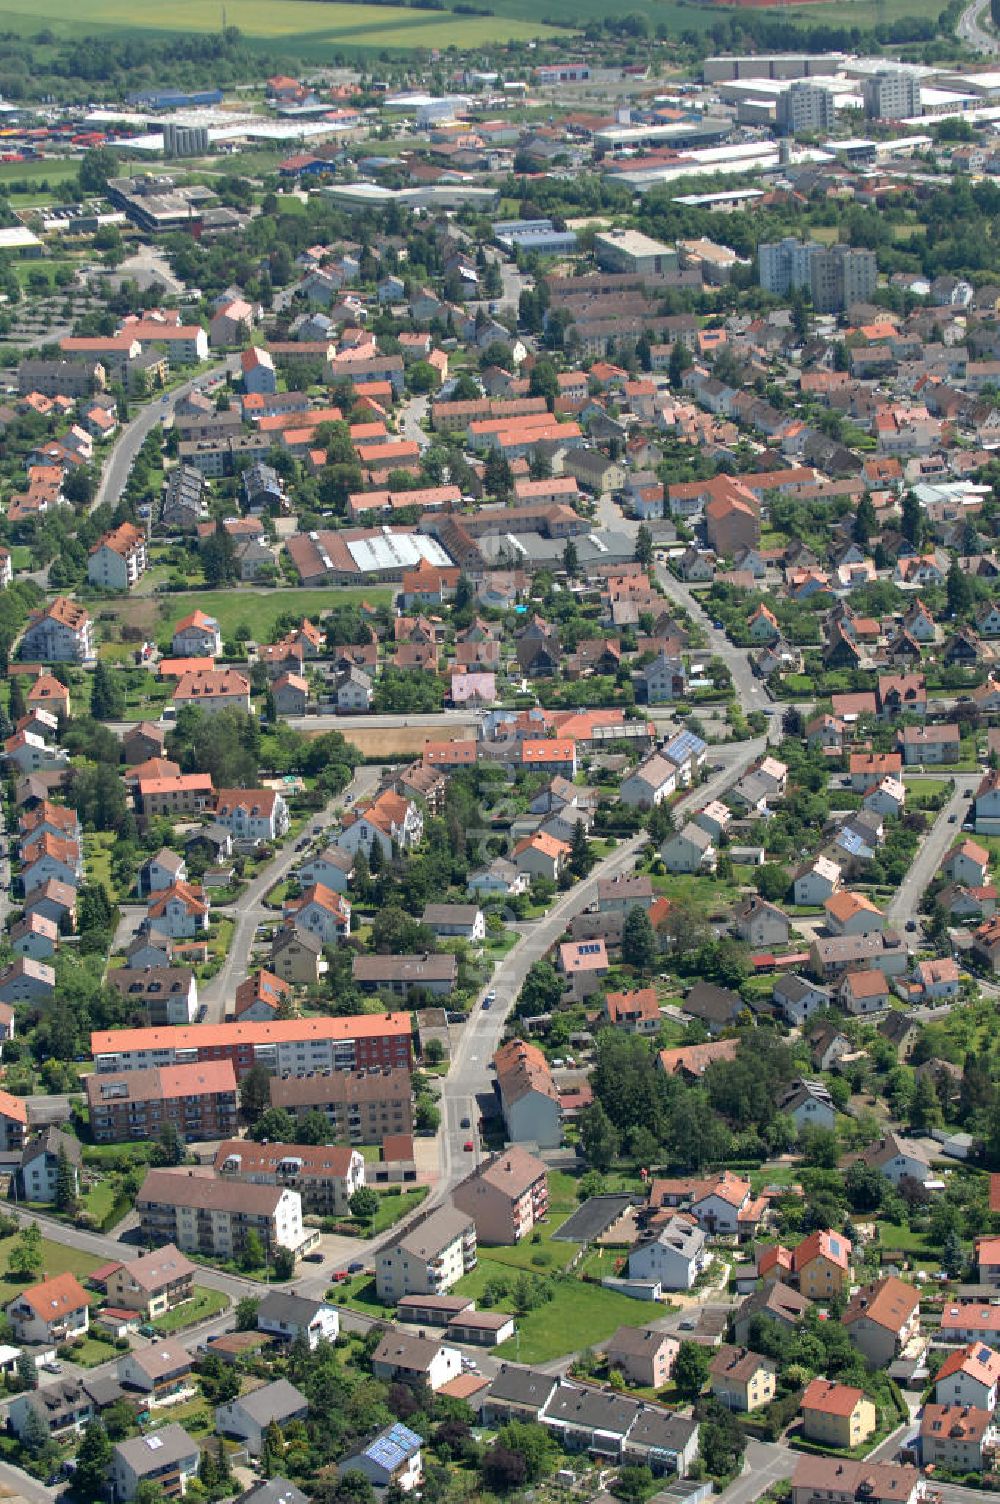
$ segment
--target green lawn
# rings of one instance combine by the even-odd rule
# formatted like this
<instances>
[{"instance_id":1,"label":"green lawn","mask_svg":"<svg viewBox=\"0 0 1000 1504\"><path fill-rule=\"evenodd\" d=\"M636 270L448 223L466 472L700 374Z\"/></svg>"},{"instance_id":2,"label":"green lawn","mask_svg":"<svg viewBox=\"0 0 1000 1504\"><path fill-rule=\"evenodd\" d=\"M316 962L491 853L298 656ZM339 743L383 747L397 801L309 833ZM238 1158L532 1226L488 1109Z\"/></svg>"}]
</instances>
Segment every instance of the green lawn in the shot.
<instances>
[{"instance_id":1,"label":"green lawn","mask_svg":"<svg viewBox=\"0 0 1000 1504\"><path fill-rule=\"evenodd\" d=\"M250 630L255 641L266 643L273 639L274 624L279 616L291 613L316 619L322 611L368 602L374 606L391 605L393 594L392 588L375 586L328 589L301 589L290 587L271 590L244 590L184 592L169 596L170 615L159 635L169 638L173 623L198 608L218 620L224 638L231 638L236 629L245 624ZM127 603L122 614L127 615Z\"/></svg>"},{"instance_id":2,"label":"green lawn","mask_svg":"<svg viewBox=\"0 0 1000 1504\"><path fill-rule=\"evenodd\" d=\"M227 1309L229 1305L229 1299L223 1292L205 1287L195 1287L195 1295L193 1299L176 1307L151 1323L157 1332L167 1335L200 1322Z\"/></svg>"},{"instance_id":3,"label":"green lawn","mask_svg":"<svg viewBox=\"0 0 1000 1504\"><path fill-rule=\"evenodd\" d=\"M104 1179L94 1185L81 1196L81 1208L95 1218L98 1226L103 1227L106 1219L113 1213L116 1203L116 1188L111 1179Z\"/></svg>"},{"instance_id":4,"label":"green lawn","mask_svg":"<svg viewBox=\"0 0 1000 1504\"><path fill-rule=\"evenodd\" d=\"M367 1230L366 1236L373 1237L387 1230L409 1213L415 1210L427 1196L430 1187L418 1186L403 1190L400 1194L393 1194L391 1190L378 1190L380 1201L379 1208Z\"/></svg>"},{"instance_id":5,"label":"green lawn","mask_svg":"<svg viewBox=\"0 0 1000 1504\"><path fill-rule=\"evenodd\" d=\"M662 1306L652 1306L572 1276L562 1276L554 1279L554 1299L518 1318L518 1335L493 1349L497 1356L529 1363L547 1361L604 1341L621 1325L642 1326L665 1313ZM452 1293L480 1298L488 1281L511 1274L509 1268L493 1259L493 1250L482 1250L476 1269L459 1281ZM509 1295L497 1302L495 1309L514 1311L514 1299Z\"/></svg>"},{"instance_id":6,"label":"green lawn","mask_svg":"<svg viewBox=\"0 0 1000 1504\"><path fill-rule=\"evenodd\" d=\"M91 832L84 835L84 854L86 874L89 881L104 885L112 902L116 902L117 896L111 873L111 851L115 843L115 835L102 832Z\"/></svg>"},{"instance_id":7,"label":"green lawn","mask_svg":"<svg viewBox=\"0 0 1000 1504\"><path fill-rule=\"evenodd\" d=\"M98 1258L49 1240L43 1237L42 1244L42 1271L38 1278L48 1278L65 1273L73 1273L82 1281L105 1261ZM12 1300L31 1282L13 1279L6 1273L11 1250L16 1240L16 1236L0 1239L0 1269L3 1273L0 1277L0 1305L5 1305Z\"/></svg>"},{"instance_id":8,"label":"green lawn","mask_svg":"<svg viewBox=\"0 0 1000 1504\"><path fill-rule=\"evenodd\" d=\"M93 1335L88 1335L80 1345L73 1345L70 1361L86 1368L95 1367L112 1359L119 1355L112 1340L105 1341Z\"/></svg>"}]
</instances>

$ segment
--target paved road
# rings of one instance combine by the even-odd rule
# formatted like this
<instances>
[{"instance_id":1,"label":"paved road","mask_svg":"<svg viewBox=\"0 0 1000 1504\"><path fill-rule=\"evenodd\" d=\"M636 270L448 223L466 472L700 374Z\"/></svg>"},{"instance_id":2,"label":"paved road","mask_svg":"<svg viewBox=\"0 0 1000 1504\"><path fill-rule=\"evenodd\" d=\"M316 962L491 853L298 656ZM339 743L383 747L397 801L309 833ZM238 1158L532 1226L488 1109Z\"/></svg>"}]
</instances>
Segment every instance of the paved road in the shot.
<instances>
[{"instance_id":1,"label":"paved road","mask_svg":"<svg viewBox=\"0 0 1000 1504\"><path fill-rule=\"evenodd\" d=\"M723 631L713 627L697 593L685 582L678 580L665 566L657 565L655 572L657 581L667 596L685 608L691 618L706 634L710 652L726 664L731 674L736 697L745 713L755 710L766 711L771 705L766 688L752 671L746 650L734 645ZM776 744L781 738L782 706L775 706L768 732L768 740Z\"/></svg>"},{"instance_id":2,"label":"paved road","mask_svg":"<svg viewBox=\"0 0 1000 1504\"><path fill-rule=\"evenodd\" d=\"M956 31L958 38L973 49L990 54L994 54L1000 51L1000 44L995 34L985 29L989 23L990 7L989 0L972 0L957 21Z\"/></svg>"},{"instance_id":3,"label":"paved road","mask_svg":"<svg viewBox=\"0 0 1000 1504\"><path fill-rule=\"evenodd\" d=\"M6 1495L20 1496L31 1504L50 1504L59 1497L60 1488L49 1488L20 1469L3 1461L0 1465L0 1489Z\"/></svg>"},{"instance_id":4,"label":"paved road","mask_svg":"<svg viewBox=\"0 0 1000 1504\"><path fill-rule=\"evenodd\" d=\"M428 448L432 442L430 436L421 426L421 422L425 418L430 400L427 395L411 397L405 401L399 411L397 426L400 436L406 440L416 442L422 451Z\"/></svg>"},{"instance_id":5,"label":"paved road","mask_svg":"<svg viewBox=\"0 0 1000 1504\"><path fill-rule=\"evenodd\" d=\"M747 1444L742 1475L731 1483L720 1495L717 1504L751 1504L777 1482L790 1478L800 1455L779 1444L767 1444L751 1439Z\"/></svg>"},{"instance_id":6,"label":"paved road","mask_svg":"<svg viewBox=\"0 0 1000 1504\"><path fill-rule=\"evenodd\" d=\"M164 396L144 405L136 416L123 427L104 463L91 510L104 502L115 505L124 490L132 464L143 443L155 425L171 415L177 403L206 381L225 374L228 369L235 370L238 357L229 355L224 362L199 374Z\"/></svg>"},{"instance_id":7,"label":"paved road","mask_svg":"<svg viewBox=\"0 0 1000 1504\"><path fill-rule=\"evenodd\" d=\"M924 837L911 865L886 911L887 922L898 930L902 930L906 922L917 917L922 896L932 880L946 853L961 834L961 825L969 804L968 795L979 784L981 774L954 774L956 788L950 799L938 814L928 833ZM941 770L937 776L942 776L947 770Z\"/></svg>"},{"instance_id":8,"label":"paved road","mask_svg":"<svg viewBox=\"0 0 1000 1504\"><path fill-rule=\"evenodd\" d=\"M434 1203L445 1199L451 1188L469 1172L481 1156L477 1133L461 1126L463 1117L474 1123L478 1117L477 1100L492 1095L490 1064L503 1033L507 1015L517 998L531 964L549 951L571 919L596 900L598 882L630 870L647 838L645 832L623 842L596 867L588 878L561 896L497 967L490 985L497 995L495 1004L488 1012L477 1006L465 1024L447 1076L442 1083L441 1177L430 1198ZM674 811L678 818L720 795L766 747L764 738L713 749L724 769L679 802ZM465 1152L463 1144L471 1137L477 1144L475 1155Z\"/></svg>"},{"instance_id":9,"label":"paved road","mask_svg":"<svg viewBox=\"0 0 1000 1504\"><path fill-rule=\"evenodd\" d=\"M270 889L285 879L293 867L303 860L303 853L296 851L294 842L288 840L278 855L248 887L240 898L236 909L219 909L235 919L235 927L227 957L220 971L199 990L199 1003L208 1005L207 1021L221 1022L234 998L235 990L250 970L251 948L257 926L276 917L275 911L265 906L263 900ZM361 766L344 792L326 806L323 812L311 821L304 834L315 834L329 822L330 815L343 807L347 800L363 799L373 792L381 775L381 766Z\"/></svg>"}]
</instances>

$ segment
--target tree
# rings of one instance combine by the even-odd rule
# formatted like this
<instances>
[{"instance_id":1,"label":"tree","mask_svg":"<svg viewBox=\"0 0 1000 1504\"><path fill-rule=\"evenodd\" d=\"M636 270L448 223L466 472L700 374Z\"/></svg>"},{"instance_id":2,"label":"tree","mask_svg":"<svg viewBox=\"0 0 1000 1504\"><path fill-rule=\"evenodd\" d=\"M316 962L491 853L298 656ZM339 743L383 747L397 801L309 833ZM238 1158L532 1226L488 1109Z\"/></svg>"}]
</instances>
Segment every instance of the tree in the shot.
<instances>
[{"instance_id":1,"label":"tree","mask_svg":"<svg viewBox=\"0 0 1000 1504\"><path fill-rule=\"evenodd\" d=\"M612 1484L612 1489L615 1496L627 1501L631 1504L640 1504L654 1492L656 1485L651 1469L645 1465L628 1465L620 1469L616 1478Z\"/></svg>"},{"instance_id":2,"label":"tree","mask_svg":"<svg viewBox=\"0 0 1000 1504\"><path fill-rule=\"evenodd\" d=\"M91 686L91 717L100 721L120 719L124 713L125 705L125 696L114 683L110 669L104 660L98 659L93 674Z\"/></svg>"},{"instance_id":3,"label":"tree","mask_svg":"<svg viewBox=\"0 0 1000 1504\"><path fill-rule=\"evenodd\" d=\"M25 1350L21 1350L15 1365L18 1378L24 1388L32 1390L38 1387L37 1369L34 1357Z\"/></svg>"},{"instance_id":4,"label":"tree","mask_svg":"<svg viewBox=\"0 0 1000 1504\"><path fill-rule=\"evenodd\" d=\"M599 1170L607 1170L615 1162L620 1150L620 1142L618 1134L601 1101L594 1101L584 1108L579 1117L580 1141L588 1162Z\"/></svg>"},{"instance_id":5,"label":"tree","mask_svg":"<svg viewBox=\"0 0 1000 1504\"><path fill-rule=\"evenodd\" d=\"M240 1261L242 1267L246 1270L256 1270L264 1265L266 1256L265 1246L259 1234L252 1227L246 1235Z\"/></svg>"},{"instance_id":6,"label":"tree","mask_svg":"<svg viewBox=\"0 0 1000 1504\"><path fill-rule=\"evenodd\" d=\"M21 675L14 674L9 679L9 719L15 724L26 715L27 711L25 696Z\"/></svg>"},{"instance_id":7,"label":"tree","mask_svg":"<svg viewBox=\"0 0 1000 1504\"><path fill-rule=\"evenodd\" d=\"M800 1146L805 1164L811 1167L831 1170L836 1168L839 1158L839 1143L834 1130L816 1125L807 1125L800 1134Z\"/></svg>"},{"instance_id":8,"label":"tree","mask_svg":"<svg viewBox=\"0 0 1000 1504\"><path fill-rule=\"evenodd\" d=\"M550 962L541 960L532 963L522 987L517 1006L517 1015L529 1017L536 1014L551 1012L558 1004L562 995L563 988L561 979Z\"/></svg>"},{"instance_id":9,"label":"tree","mask_svg":"<svg viewBox=\"0 0 1000 1504\"><path fill-rule=\"evenodd\" d=\"M529 397L544 397L551 412L559 392L558 376L553 360L543 357L535 362L529 377Z\"/></svg>"},{"instance_id":10,"label":"tree","mask_svg":"<svg viewBox=\"0 0 1000 1504\"><path fill-rule=\"evenodd\" d=\"M672 347L668 366L668 374L670 385L675 388L680 386L684 374L693 362L693 357L679 338Z\"/></svg>"},{"instance_id":11,"label":"tree","mask_svg":"<svg viewBox=\"0 0 1000 1504\"><path fill-rule=\"evenodd\" d=\"M570 871L578 878L586 877L593 864L593 858L582 820L577 820L574 826L569 863Z\"/></svg>"},{"instance_id":12,"label":"tree","mask_svg":"<svg viewBox=\"0 0 1000 1504\"><path fill-rule=\"evenodd\" d=\"M678 1398L684 1402L692 1403L697 1399L703 1388L707 1379L710 1359L708 1349L698 1343L685 1339L679 1345L671 1374Z\"/></svg>"},{"instance_id":13,"label":"tree","mask_svg":"<svg viewBox=\"0 0 1000 1504\"><path fill-rule=\"evenodd\" d=\"M652 533L646 524L642 523L637 530L635 545L635 558L644 568L648 568L653 564L654 552Z\"/></svg>"},{"instance_id":14,"label":"tree","mask_svg":"<svg viewBox=\"0 0 1000 1504\"><path fill-rule=\"evenodd\" d=\"M238 1300L235 1310L236 1331L251 1331L256 1329L257 1323L257 1315L260 1302L253 1297L247 1296Z\"/></svg>"},{"instance_id":15,"label":"tree","mask_svg":"<svg viewBox=\"0 0 1000 1504\"><path fill-rule=\"evenodd\" d=\"M22 1229L10 1252L8 1266L9 1271L14 1278L29 1280L33 1278L41 1271L43 1260L42 1240L40 1226L33 1221L26 1224Z\"/></svg>"},{"instance_id":16,"label":"tree","mask_svg":"<svg viewBox=\"0 0 1000 1504\"><path fill-rule=\"evenodd\" d=\"M579 560L577 548L572 538L568 538L566 542L562 556L562 568L569 579L574 579L579 572Z\"/></svg>"},{"instance_id":17,"label":"tree","mask_svg":"<svg viewBox=\"0 0 1000 1504\"><path fill-rule=\"evenodd\" d=\"M960 1236L957 1230L953 1229L948 1234L942 1247L941 1262L945 1274L952 1279L959 1279L965 1267L965 1256Z\"/></svg>"},{"instance_id":18,"label":"tree","mask_svg":"<svg viewBox=\"0 0 1000 1504\"><path fill-rule=\"evenodd\" d=\"M970 579L961 568L957 554L952 555L946 582L948 610L954 616L959 617L965 615L973 604L974 592Z\"/></svg>"},{"instance_id":19,"label":"tree","mask_svg":"<svg viewBox=\"0 0 1000 1504\"><path fill-rule=\"evenodd\" d=\"M64 1147L60 1145L57 1158L54 1204L57 1210L65 1214L73 1214L77 1205L77 1175L68 1158Z\"/></svg>"},{"instance_id":20,"label":"tree","mask_svg":"<svg viewBox=\"0 0 1000 1504\"><path fill-rule=\"evenodd\" d=\"M923 516L919 502L912 491L907 491L903 499L901 514L900 530L905 538L916 547L920 546L923 529Z\"/></svg>"},{"instance_id":21,"label":"tree","mask_svg":"<svg viewBox=\"0 0 1000 1504\"><path fill-rule=\"evenodd\" d=\"M166 1504L167 1497L160 1485L151 1479L140 1479L133 1497L133 1504Z\"/></svg>"},{"instance_id":22,"label":"tree","mask_svg":"<svg viewBox=\"0 0 1000 1504\"><path fill-rule=\"evenodd\" d=\"M877 520L873 502L867 492L859 502L854 521L854 539L863 546L867 546L868 542L877 529Z\"/></svg>"},{"instance_id":23,"label":"tree","mask_svg":"<svg viewBox=\"0 0 1000 1504\"><path fill-rule=\"evenodd\" d=\"M499 1494L507 1494L521 1489L526 1481L527 1467L522 1455L496 1442L485 1454L482 1464L483 1480L489 1490Z\"/></svg>"},{"instance_id":24,"label":"tree","mask_svg":"<svg viewBox=\"0 0 1000 1504\"><path fill-rule=\"evenodd\" d=\"M369 1186L360 1186L351 1196L348 1203L352 1216L358 1221L369 1222L374 1218L379 1209L380 1199L378 1193Z\"/></svg>"},{"instance_id":25,"label":"tree","mask_svg":"<svg viewBox=\"0 0 1000 1504\"><path fill-rule=\"evenodd\" d=\"M293 1277L295 1270L295 1254L293 1250L285 1246L278 1246L275 1251L273 1264L274 1276L277 1281L287 1281Z\"/></svg>"},{"instance_id":26,"label":"tree","mask_svg":"<svg viewBox=\"0 0 1000 1504\"><path fill-rule=\"evenodd\" d=\"M284 1142L305 1141L297 1138L295 1121L285 1109L268 1107L251 1127L249 1136L258 1142Z\"/></svg>"},{"instance_id":27,"label":"tree","mask_svg":"<svg viewBox=\"0 0 1000 1504\"><path fill-rule=\"evenodd\" d=\"M240 1083L240 1101L243 1114L249 1124L254 1125L270 1104L270 1075L262 1065L254 1065Z\"/></svg>"},{"instance_id":28,"label":"tree","mask_svg":"<svg viewBox=\"0 0 1000 1504\"><path fill-rule=\"evenodd\" d=\"M175 1167L183 1164L187 1156L186 1146L175 1123L168 1120L162 1125L153 1153L153 1162L163 1167Z\"/></svg>"},{"instance_id":29,"label":"tree","mask_svg":"<svg viewBox=\"0 0 1000 1504\"><path fill-rule=\"evenodd\" d=\"M737 1471L746 1446L746 1436L732 1414L720 1404L713 1403L710 1414L702 1423L699 1439L699 1446L705 1469L716 1477L722 1477Z\"/></svg>"},{"instance_id":30,"label":"tree","mask_svg":"<svg viewBox=\"0 0 1000 1504\"><path fill-rule=\"evenodd\" d=\"M791 877L788 869L778 863L765 863L756 870L755 884L758 892L763 899L773 903L779 903L786 897L791 883Z\"/></svg>"},{"instance_id":31,"label":"tree","mask_svg":"<svg viewBox=\"0 0 1000 1504\"><path fill-rule=\"evenodd\" d=\"M534 1483L546 1476L554 1464L556 1448L553 1436L549 1429L539 1423L512 1421L502 1428L497 1435L497 1442L520 1455L525 1463L527 1482Z\"/></svg>"},{"instance_id":32,"label":"tree","mask_svg":"<svg viewBox=\"0 0 1000 1504\"><path fill-rule=\"evenodd\" d=\"M87 1425L76 1455L76 1469L73 1479L73 1491L85 1499L97 1500L103 1497L105 1484L109 1475L112 1458L112 1445L102 1421L95 1419Z\"/></svg>"},{"instance_id":33,"label":"tree","mask_svg":"<svg viewBox=\"0 0 1000 1504\"><path fill-rule=\"evenodd\" d=\"M658 951L656 936L648 912L637 905L628 910L622 932L622 962L641 972L650 972L657 963Z\"/></svg>"},{"instance_id":34,"label":"tree","mask_svg":"<svg viewBox=\"0 0 1000 1504\"><path fill-rule=\"evenodd\" d=\"M43 1452L48 1446L50 1441L50 1434L49 1429L42 1415L32 1405L27 1408L22 1426L20 1439L24 1447L32 1456L36 1456Z\"/></svg>"},{"instance_id":35,"label":"tree","mask_svg":"<svg viewBox=\"0 0 1000 1504\"><path fill-rule=\"evenodd\" d=\"M96 146L86 152L80 164L78 175L80 191L84 194L103 194L107 191L108 180L116 175L118 167L118 156L109 146Z\"/></svg>"}]
</instances>

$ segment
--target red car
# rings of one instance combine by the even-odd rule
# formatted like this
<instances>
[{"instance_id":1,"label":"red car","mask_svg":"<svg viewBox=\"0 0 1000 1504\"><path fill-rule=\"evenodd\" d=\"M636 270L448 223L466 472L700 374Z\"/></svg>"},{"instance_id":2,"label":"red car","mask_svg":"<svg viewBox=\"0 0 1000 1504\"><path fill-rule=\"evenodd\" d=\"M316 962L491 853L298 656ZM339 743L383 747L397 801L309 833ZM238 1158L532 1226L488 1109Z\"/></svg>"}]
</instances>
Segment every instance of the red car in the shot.
<instances>
[{"instance_id":1,"label":"red car","mask_svg":"<svg viewBox=\"0 0 1000 1504\"><path fill-rule=\"evenodd\" d=\"M474 1144L471 1139L464 1142L463 1148L465 1152L474 1152Z\"/></svg>"}]
</instances>

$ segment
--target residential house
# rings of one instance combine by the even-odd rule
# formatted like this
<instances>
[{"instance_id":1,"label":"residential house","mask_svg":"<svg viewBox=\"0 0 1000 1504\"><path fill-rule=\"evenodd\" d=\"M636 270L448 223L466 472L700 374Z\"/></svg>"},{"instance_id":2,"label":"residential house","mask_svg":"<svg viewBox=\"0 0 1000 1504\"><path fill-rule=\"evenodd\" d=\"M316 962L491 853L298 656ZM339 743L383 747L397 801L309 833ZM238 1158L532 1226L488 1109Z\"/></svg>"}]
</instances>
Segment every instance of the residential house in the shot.
<instances>
[{"instance_id":1,"label":"residential house","mask_svg":"<svg viewBox=\"0 0 1000 1504\"><path fill-rule=\"evenodd\" d=\"M924 1468L941 1467L956 1473L980 1472L991 1464L998 1440L997 1429L992 1412L968 1405L928 1403L923 1408L920 1424L921 1460Z\"/></svg>"},{"instance_id":2,"label":"residential house","mask_svg":"<svg viewBox=\"0 0 1000 1504\"><path fill-rule=\"evenodd\" d=\"M457 1208L445 1205L423 1216L394 1241L379 1250L375 1259L376 1287L379 1300L393 1304L406 1294L430 1295L444 1294L476 1265L477 1236L474 1219Z\"/></svg>"},{"instance_id":3,"label":"residential house","mask_svg":"<svg viewBox=\"0 0 1000 1504\"><path fill-rule=\"evenodd\" d=\"M727 1409L744 1413L751 1413L769 1403L775 1397L777 1368L773 1361L744 1347L739 1347L724 1343L713 1356L709 1365L709 1383L713 1397Z\"/></svg>"},{"instance_id":4,"label":"residential house","mask_svg":"<svg viewBox=\"0 0 1000 1504\"><path fill-rule=\"evenodd\" d=\"M621 1326L603 1345L609 1370L619 1370L628 1382L637 1387L660 1389L668 1382L679 1347L677 1336L651 1328Z\"/></svg>"},{"instance_id":5,"label":"residential house","mask_svg":"<svg viewBox=\"0 0 1000 1504\"><path fill-rule=\"evenodd\" d=\"M509 1140L516 1143L534 1143L540 1148L557 1148L562 1140L562 1110L558 1094L545 1056L537 1047L515 1038L502 1045L494 1057L496 1086Z\"/></svg>"},{"instance_id":6,"label":"residential house","mask_svg":"<svg viewBox=\"0 0 1000 1504\"><path fill-rule=\"evenodd\" d=\"M630 1251L628 1265L630 1279L654 1282L668 1290L689 1290L709 1262L705 1230L686 1214L677 1214L655 1236L638 1244Z\"/></svg>"},{"instance_id":7,"label":"residential house","mask_svg":"<svg viewBox=\"0 0 1000 1504\"><path fill-rule=\"evenodd\" d=\"M333 1342L339 1334L339 1315L336 1309L322 1301L279 1290L270 1290L257 1306L257 1329L267 1335L289 1343L303 1338L311 1350L315 1350L321 1341Z\"/></svg>"},{"instance_id":8,"label":"residential house","mask_svg":"<svg viewBox=\"0 0 1000 1504\"><path fill-rule=\"evenodd\" d=\"M149 1322L193 1298L195 1267L172 1242L164 1246L118 1265L108 1274L105 1286L109 1304L114 1307L139 1313Z\"/></svg>"},{"instance_id":9,"label":"residential house","mask_svg":"<svg viewBox=\"0 0 1000 1504\"><path fill-rule=\"evenodd\" d=\"M461 1352L456 1348L447 1346L436 1340L390 1327L372 1356L372 1372L375 1378L391 1382L400 1382L421 1386L426 1385L433 1393L461 1373Z\"/></svg>"},{"instance_id":10,"label":"residential house","mask_svg":"<svg viewBox=\"0 0 1000 1504\"><path fill-rule=\"evenodd\" d=\"M279 1378L215 1407L215 1426L218 1431L242 1441L252 1456L259 1456L263 1450L265 1433L269 1425L287 1426L290 1422L305 1419L309 1411L307 1398L287 1379Z\"/></svg>"},{"instance_id":11,"label":"residential house","mask_svg":"<svg viewBox=\"0 0 1000 1504\"><path fill-rule=\"evenodd\" d=\"M144 1405L153 1406L176 1402L196 1394L192 1378L192 1358L179 1340L167 1338L143 1347L136 1347L119 1360L117 1367L118 1380L124 1387L143 1395Z\"/></svg>"},{"instance_id":12,"label":"residential house","mask_svg":"<svg viewBox=\"0 0 1000 1504\"><path fill-rule=\"evenodd\" d=\"M153 1431L148 1431L114 1446L110 1473L115 1500L127 1504L135 1498L143 1481L171 1497L184 1496L190 1482L197 1477L200 1460L200 1446L181 1425L174 1423Z\"/></svg>"},{"instance_id":13,"label":"residential house","mask_svg":"<svg viewBox=\"0 0 1000 1504\"><path fill-rule=\"evenodd\" d=\"M789 1084L779 1098L778 1110L792 1118L800 1135L805 1130L812 1127L833 1129L836 1119L836 1109L828 1089L822 1081L800 1079Z\"/></svg>"},{"instance_id":14,"label":"residential house","mask_svg":"<svg viewBox=\"0 0 1000 1504\"><path fill-rule=\"evenodd\" d=\"M908 1346L919 1334L919 1291L892 1275L861 1287L851 1298L841 1319L852 1342L872 1369L884 1369L903 1353Z\"/></svg>"},{"instance_id":15,"label":"residential house","mask_svg":"<svg viewBox=\"0 0 1000 1504\"><path fill-rule=\"evenodd\" d=\"M341 1463L343 1474L358 1472L381 1492L392 1486L406 1493L418 1488L423 1478L422 1452L423 1440L419 1435L397 1420L378 1434L360 1451L354 1453ZM290 1499L289 1504L297 1504Z\"/></svg>"},{"instance_id":16,"label":"residential house","mask_svg":"<svg viewBox=\"0 0 1000 1504\"><path fill-rule=\"evenodd\" d=\"M298 1193L283 1187L230 1183L215 1175L181 1170L155 1169L148 1171L135 1201L143 1237L151 1242L175 1242L180 1248L228 1259L240 1257L250 1231L254 1230L271 1258L279 1246L297 1250L303 1242L301 1199Z\"/></svg>"},{"instance_id":17,"label":"residential house","mask_svg":"<svg viewBox=\"0 0 1000 1504\"><path fill-rule=\"evenodd\" d=\"M717 860L717 854L711 835L701 827L690 820L684 827L666 840L662 845L660 855L668 871L676 873L700 873L714 871Z\"/></svg>"},{"instance_id":18,"label":"residential house","mask_svg":"<svg viewBox=\"0 0 1000 1504\"><path fill-rule=\"evenodd\" d=\"M89 1299L73 1273L65 1273L24 1288L5 1308L17 1341L25 1343L58 1344L86 1334L89 1327Z\"/></svg>"},{"instance_id":19,"label":"residential house","mask_svg":"<svg viewBox=\"0 0 1000 1504\"><path fill-rule=\"evenodd\" d=\"M530 1234L535 1225L546 1217L548 1209L547 1172L545 1164L516 1144L484 1162L456 1187L452 1194L453 1204L475 1220L478 1245L499 1245L517 1243Z\"/></svg>"},{"instance_id":20,"label":"residential house","mask_svg":"<svg viewBox=\"0 0 1000 1504\"><path fill-rule=\"evenodd\" d=\"M54 1204L62 1192L64 1182L74 1198L79 1194L82 1162L82 1150L78 1139L51 1126L42 1129L24 1146L16 1172L17 1190L23 1200L32 1203Z\"/></svg>"},{"instance_id":21,"label":"residential house","mask_svg":"<svg viewBox=\"0 0 1000 1504\"><path fill-rule=\"evenodd\" d=\"M818 1377L811 1380L803 1393L801 1407L803 1435L809 1440L826 1447L849 1450L867 1441L877 1429L877 1411L874 1402L860 1389L824 1378Z\"/></svg>"},{"instance_id":22,"label":"residential house","mask_svg":"<svg viewBox=\"0 0 1000 1504\"><path fill-rule=\"evenodd\" d=\"M736 907L733 918L735 935L753 947L770 947L786 945L789 940L791 925L789 918L780 908L756 895L752 895Z\"/></svg>"},{"instance_id":23,"label":"residential house","mask_svg":"<svg viewBox=\"0 0 1000 1504\"><path fill-rule=\"evenodd\" d=\"M992 1412L996 1409L1000 1379L1000 1353L980 1342L975 1342L949 1352L937 1372L935 1380L934 1397L937 1404L969 1405Z\"/></svg>"}]
</instances>

